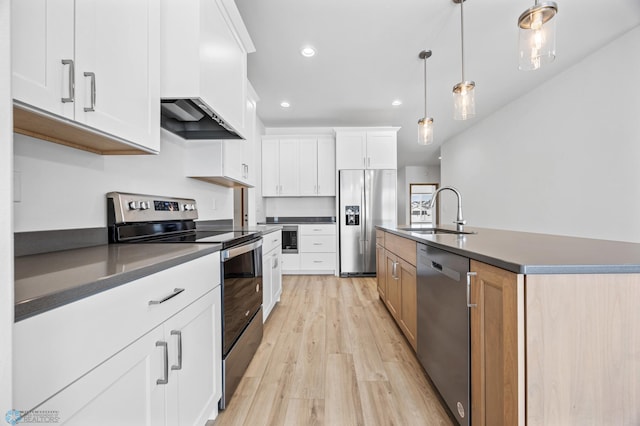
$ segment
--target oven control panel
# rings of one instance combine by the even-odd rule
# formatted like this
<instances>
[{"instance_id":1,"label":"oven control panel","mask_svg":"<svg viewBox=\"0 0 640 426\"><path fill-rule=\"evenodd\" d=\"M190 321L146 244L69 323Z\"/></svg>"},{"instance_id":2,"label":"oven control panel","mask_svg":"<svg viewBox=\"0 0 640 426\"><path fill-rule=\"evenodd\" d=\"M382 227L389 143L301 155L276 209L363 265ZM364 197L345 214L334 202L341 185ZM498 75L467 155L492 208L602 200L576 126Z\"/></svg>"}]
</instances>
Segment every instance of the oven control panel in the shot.
<instances>
[{"instance_id":1,"label":"oven control panel","mask_svg":"<svg viewBox=\"0 0 640 426\"><path fill-rule=\"evenodd\" d=\"M113 213L114 217L115 223L142 222L176 220L194 220L198 218L197 207L194 199L177 198L161 196L114 192L107 193L107 198L109 213Z\"/></svg>"}]
</instances>

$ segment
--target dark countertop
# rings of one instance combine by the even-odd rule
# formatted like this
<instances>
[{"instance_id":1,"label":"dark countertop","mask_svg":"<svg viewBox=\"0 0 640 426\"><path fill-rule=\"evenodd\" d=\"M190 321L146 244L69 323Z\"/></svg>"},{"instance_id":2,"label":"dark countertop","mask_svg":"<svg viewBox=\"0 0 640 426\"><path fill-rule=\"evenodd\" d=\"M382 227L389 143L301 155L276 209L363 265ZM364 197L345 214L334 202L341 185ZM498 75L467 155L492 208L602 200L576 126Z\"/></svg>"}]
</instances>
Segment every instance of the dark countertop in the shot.
<instances>
[{"instance_id":1,"label":"dark countertop","mask_svg":"<svg viewBox=\"0 0 640 426\"><path fill-rule=\"evenodd\" d=\"M640 244L636 243L613 241L532 233L469 227L465 226L465 231L472 231L476 233L462 236L451 234L424 234L398 229L410 226L378 226L379 229L435 247L517 273L528 274L586 274L609 273L640 273ZM437 226L441 228L455 230L453 226Z\"/></svg>"},{"instance_id":2,"label":"dark countertop","mask_svg":"<svg viewBox=\"0 0 640 426\"><path fill-rule=\"evenodd\" d=\"M19 321L81 299L189 261L221 250L220 244L171 244L107 244L70 250L16 257L14 263L15 273L15 321Z\"/></svg>"},{"instance_id":3,"label":"dark countertop","mask_svg":"<svg viewBox=\"0 0 640 426\"><path fill-rule=\"evenodd\" d=\"M314 217L284 217L280 216L278 217L266 217L266 224L336 224L336 216Z\"/></svg>"}]
</instances>

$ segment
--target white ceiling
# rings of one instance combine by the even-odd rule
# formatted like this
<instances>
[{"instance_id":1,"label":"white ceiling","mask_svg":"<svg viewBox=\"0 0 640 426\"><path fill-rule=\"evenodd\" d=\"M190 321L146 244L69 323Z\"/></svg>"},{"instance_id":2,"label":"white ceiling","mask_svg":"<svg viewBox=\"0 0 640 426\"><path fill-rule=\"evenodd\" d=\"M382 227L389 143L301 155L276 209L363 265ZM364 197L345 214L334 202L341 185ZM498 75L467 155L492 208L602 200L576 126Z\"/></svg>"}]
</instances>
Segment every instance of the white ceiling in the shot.
<instances>
[{"instance_id":1,"label":"white ceiling","mask_svg":"<svg viewBox=\"0 0 640 426\"><path fill-rule=\"evenodd\" d=\"M640 23L640 0L557 0L557 60L540 70L524 72L517 69L518 15L534 4L534 0L466 0L464 6L466 79L476 81L476 117L466 121L453 121L451 88L461 80L460 47L460 7L451 0L235 0L256 48L248 60L248 76L260 98L258 113L266 127L381 126L399 126L398 165L439 165L438 154L442 143L586 56ZM427 48L434 52L428 63L428 115L434 117L435 143L428 147L417 145L417 122L424 114L424 89L423 62L417 55ZM300 53L301 47L312 45L318 52L314 58L305 58ZM287 110L279 106L284 99L291 103ZM403 101L401 106L391 107L394 99Z\"/></svg>"}]
</instances>

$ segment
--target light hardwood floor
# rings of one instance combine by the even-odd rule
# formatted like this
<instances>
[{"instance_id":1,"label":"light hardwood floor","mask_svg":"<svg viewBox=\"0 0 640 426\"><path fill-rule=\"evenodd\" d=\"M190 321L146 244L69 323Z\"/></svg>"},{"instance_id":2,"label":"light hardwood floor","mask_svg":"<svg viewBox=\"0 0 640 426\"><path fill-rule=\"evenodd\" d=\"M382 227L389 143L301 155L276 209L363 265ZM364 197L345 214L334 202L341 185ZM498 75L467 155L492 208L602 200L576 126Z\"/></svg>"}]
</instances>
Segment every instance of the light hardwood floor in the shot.
<instances>
[{"instance_id":1,"label":"light hardwood floor","mask_svg":"<svg viewBox=\"0 0 640 426\"><path fill-rule=\"evenodd\" d=\"M220 413L215 422L209 422L207 426L238 425L332 425L452 425L451 421L440 403L409 345L378 297L375 278L339 278L331 276L283 276L283 293L280 301L265 324L263 341L226 410Z\"/></svg>"}]
</instances>

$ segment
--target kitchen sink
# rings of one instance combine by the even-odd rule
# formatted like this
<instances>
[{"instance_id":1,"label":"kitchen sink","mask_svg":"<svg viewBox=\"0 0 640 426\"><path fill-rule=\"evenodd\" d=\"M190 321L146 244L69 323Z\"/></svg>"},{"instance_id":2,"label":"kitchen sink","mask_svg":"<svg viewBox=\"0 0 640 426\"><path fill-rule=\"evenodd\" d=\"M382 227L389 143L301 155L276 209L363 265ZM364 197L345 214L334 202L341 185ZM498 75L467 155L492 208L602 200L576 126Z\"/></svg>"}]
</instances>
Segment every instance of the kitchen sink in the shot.
<instances>
[{"instance_id":1,"label":"kitchen sink","mask_svg":"<svg viewBox=\"0 0 640 426\"><path fill-rule=\"evenodd\" d=\"M467 231L460 231L448 229L440 228L397 228L400 230L406 231L414 233L425 234L456 234L460 235L475 234L475 232Z\"/></svg>"}]
</instances>

